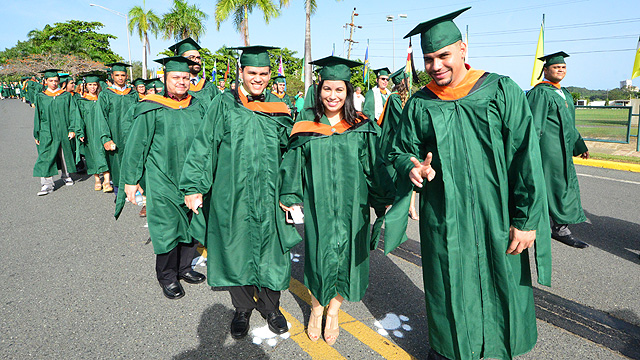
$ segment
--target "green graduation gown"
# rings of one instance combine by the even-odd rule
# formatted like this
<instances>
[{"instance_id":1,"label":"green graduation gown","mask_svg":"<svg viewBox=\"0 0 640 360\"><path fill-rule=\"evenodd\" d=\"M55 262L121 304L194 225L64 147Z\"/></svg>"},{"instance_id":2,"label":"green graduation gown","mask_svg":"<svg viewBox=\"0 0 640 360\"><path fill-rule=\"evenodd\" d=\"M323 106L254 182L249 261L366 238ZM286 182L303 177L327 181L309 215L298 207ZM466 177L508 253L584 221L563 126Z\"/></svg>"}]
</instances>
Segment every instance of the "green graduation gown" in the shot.
<instances>
[{"instance_id":1,"label":"green graduation gown","mask_svg":"<svg viewBox=\"0 0 640 360\"><path fill-rule=\"evenodd\" d=\"M120 94L114 88L108 88L100 92L96 108L96 134L103 145L111 139L116 145L116 151L105 151L108 166L112 179L114 185L119 184L119 175L121 164L121 158L126 146L126 141L132 121L132 116L125 116L127 112L138 100L138 93L129 88Z\"/></svg>"},{"instance_id":2,"label":"green graduation gown","mask_svg":"<svg viewBox=\"0 0 640 360\"><path fill-rule=\"evenodd\" d=\"M195 85L191 83L188 94L194 97L200 101L205 107L209 105L214 98L221 93L220 91L214 83L204 80L202 77L199 82Z\"/></svg>"},{"instance_id":3,"label":"green graduation gown","mask_svg":"<svg viewBox=\"0 0 640 360\"><path fill-rule=\"evenodd\" d=\"M375 101L376 101L375 97L378 96L380 97L380 107L384 106L385 103L388 98L391 91L387 88L386 93L387 95L380 94L379 90L373 90L378 88L377 87L368 91L365 95L365 100L362 107L362 111L368 118L378 120L378 117L374 116L376 115Z\"/></svg>"},{"instance_id":4,"label":"green graduation gown","mask_svg":"<svg viewBox=\"0 0 640 360\"><path fill-rule=\"evenodd\" d=\"M60 90L54 95L48 92L38 93L35 98L34 131L33 135L40 143L37 147L38 155L33 172L33 177L50 177L56 175L62 167L61 159L57 155L61 147L68 172L72 173L76 172L76 158L75 154L77 138L83 136L82 130L78 127L79 118L77 105L71 94ZM69 140L68 135L70 131L76 133L76 138Z\"/></svg>"},{"instance_id":5,"label":"green graduation gown","mask_svg":"<svg viewBox=\"0 0 640 360\"><path fill-rule=\"evenodd\" d=\"M386 205L392 204L395 194L395 188L392 181L383 165L383 160L378 149L378 127L359 112L358 123L350 126L344 121L332 127L324 115L318 123L312 121L298 121L294 127L287 151L280 167L283 181L280 200L286 207L304 202L305 222L305 257L304 280L307 287L318 301L325 307L338 293L349 301L360 301L369 285L369 254L377 243L377 239L370 236L370 206L376 207L376 212L384 214Z\"/></svg>"},{"instance_id":6,"label":"green graduation gown","mask_svg":"<svg viewBox=\"0 0 640 360\"><path fill-rule=\"evenodd\" d=\"M547 190L550 217L558 224L573 224L586 221L586 217L582 208L578 180L572 157L582 154L588 150L575 125L575 109L572 96L565 88L558 89L549 83L545 82L537 85L527 93L527 97L533 117L537 133L540 139L540 148ZM562 91L564 99L558 92Z\"/></svg>"},{"instance_id":7,"label":"green graduation gown","mask_svg":"<svg viewBox=\"0 0 640 360\"><path fill-rule=\"evenodd\" d=\"M285 105L270 94L265 95L267 103L248 103L247 107L237 102L233 92L225 92L213 100L209 107L186 160L180 182L180 188L187 195L199 193L204 195L203 208L199 215L194 215L191 225L192 235L207 247L208 284L212 286L233 286L252 285L277 291L287 289L289 285L291 268L289 251L284 251L281 243L290 243L297 235L295 228L285 223L285 215L279 206L278 199L280 186L279 167L292 125L292 120Z\"/></svg>"},{"instance_id":8,"label":"green graduation gown","mask_svg":"<svg viewBox=\"0 0 640 360\"><path fill-rule=\"evenodd\" d=\"M186 156L204 116L205 109L201 102L190 96L181 101L172 100L159 95L150 95L135 105L132 125L122 160L119 185L121 189L118 194L115 215L118 219L125 202L126 195L124 191L124 184L137 185L144 174L146 185L145 189L148 227L155 254L164 254L176 247L179 242L190 243L193 239L188 235L189 221L189 211L184 202L184 196L179 189L179 182Z\"/></svg>"},{"instance_id":9,"label":"green graduation gown","mask_svg":"<svg viewBox=\"0 0 640 360\"><path fill-rule=\"evenodd\" d=\"M287 105L289 109L293 109L293 104L289 95L285 93L282 97L278 96L277 93L273 92L272 93L275 97L279 99Z\"/></svg>"},{"instance_id":10,"label":"green graduation gown","mask_svg":"<svg viewBox=\"0 0 640 360\"><path fill-rule=\"evenodd\" d=\"M419 204L421 248L430 345L437 352L450 359L477 359L482 358L509 359L530 350L536 344L537 332L528 251L518 255L507 255L510 225L524 231L537 230L535 245L538 268L538 282L550 286L550 229L546 209L546 195L537 139L530 111L523 92L510 78L484 72L464 96L441 99L425 86L406 103L390 157L398 173L398 196L386 218L385 251L389 252L399 243L405 232L412 187L408 174L415 165L408 159L412 156L422 160L431 152L436 176L431 182L424 181Z\"/></svg>"},{"instance_id":11,"label":"green graduation gown","mask_svg":"<svg viewBox=\"0 0 640 360\"><path fill-rule=\"evenodd\" d=\"M80 151L85 157L88 175L99 174L109 170L106 161L106 157L104 148L100 138L97 134L96 125L96 113L97 99L94 100L82 97L77 101L80 117L80 126L83 130L85 138L84 142L80 146Z\"/></svg>"}]
</instances>

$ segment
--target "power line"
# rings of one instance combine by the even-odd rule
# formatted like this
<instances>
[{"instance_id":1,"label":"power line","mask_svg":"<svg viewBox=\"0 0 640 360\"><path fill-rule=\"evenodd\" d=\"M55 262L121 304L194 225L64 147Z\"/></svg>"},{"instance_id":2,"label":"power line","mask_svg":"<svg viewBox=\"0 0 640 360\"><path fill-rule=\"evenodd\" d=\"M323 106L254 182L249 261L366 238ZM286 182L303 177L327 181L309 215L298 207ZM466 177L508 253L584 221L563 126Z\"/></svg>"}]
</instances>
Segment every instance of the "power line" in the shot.
<instances>
[{"instance_id":1,"label":"power line","mask_svg":"<svg viewBox=\"0 0 640 360\"><path fill-rule=\"evenodd\" d=\"M628 49L621 49L599 50L588 51L576 52L571 52L571 56L578 54L606 53L615 52L635 51L638 49L632 48ZM491 55L479 56L475 55L472 59L485 58L505 58L526 57L530 57L534 54L518 54L516 55ZM378 58L391 58L394 56L386 55L369 55L369 57Z\"/></svg>"},{"instance_id":2,"label":"power line","mask_svg":"<svg viewBox=\"0 0 640 360\"><path fill-rule=\"evenodd\" d=\"M558 30L571 29L585 27L597 26L614 25L627 23L640 21L640 18L633 18L631 19L625 19L613 20L598 22L593 22L573 24L568 25L550 26L545 26L545 32L549 30ZM487 32L473 33L473 36L479 36L477 35L487 36L496 35L513 34L527 32L537 32L541 29L537 26L536 28L532 28L514 29L508 30Z\"/></svg>"},{"instance_id":3,"label":"power line","mask_svg":"<svg viewBox=\"0 0 640 360\"><path fill-rule=\"evenodd\" d=\"M591 41L597 40L618 39L636 38L639 36L636 34L631 34L627 35L620 35L601 37L574 39L548 40L544 43L570 42ZM537 41L526 42L518 41L512 42L470 42L475 47L480 47L477 45L482 45L482 47L493 45L499 45L497 46L508 45L517 45L536 44ZM370 43L377 44L388 44L392 43L392 40L376 40L373 38Z\"/></svg>"}]
</instances>

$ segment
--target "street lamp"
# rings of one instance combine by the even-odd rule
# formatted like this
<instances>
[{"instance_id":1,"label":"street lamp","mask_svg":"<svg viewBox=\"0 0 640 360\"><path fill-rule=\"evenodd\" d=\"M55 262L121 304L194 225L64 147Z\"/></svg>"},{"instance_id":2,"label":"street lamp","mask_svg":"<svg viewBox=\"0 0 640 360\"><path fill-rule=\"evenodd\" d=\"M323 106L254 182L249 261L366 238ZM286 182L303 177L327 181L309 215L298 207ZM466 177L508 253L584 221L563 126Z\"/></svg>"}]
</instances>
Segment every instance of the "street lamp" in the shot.
<instances>
[{"instance_id":1,"label":"street lamp","mask_svg":"<svg viewBox=\"0 0 640 360\"><path fill-rule=\"evenodd\" d=\"M125 19L125 28L127 37L128 49L129 61L129 65L132 65L131 58L130 42L129 37L128 20L128 16L127 14L123 14L114 10L105 7L100 5L94 4L88 4L91 6L96 6L115 14ZM132 80L133 77L132 72L132 66L130 66L129 69L129 76Z\"/></svg>"},{"instance_id":2,"label":"street lamp","mask_svg":"<svg viewBox=\"0 0 640 360\"><path fill-rule=\"evenodd\" d=\"M387 15L386 17L386 21L392 23L392 34L393 54L393 71L395 71L395 35L394 22L400 19L401 18L407 18L407 14L398 14L398 17L396 18L392 15Z\"/></svg>"}]
</instances>

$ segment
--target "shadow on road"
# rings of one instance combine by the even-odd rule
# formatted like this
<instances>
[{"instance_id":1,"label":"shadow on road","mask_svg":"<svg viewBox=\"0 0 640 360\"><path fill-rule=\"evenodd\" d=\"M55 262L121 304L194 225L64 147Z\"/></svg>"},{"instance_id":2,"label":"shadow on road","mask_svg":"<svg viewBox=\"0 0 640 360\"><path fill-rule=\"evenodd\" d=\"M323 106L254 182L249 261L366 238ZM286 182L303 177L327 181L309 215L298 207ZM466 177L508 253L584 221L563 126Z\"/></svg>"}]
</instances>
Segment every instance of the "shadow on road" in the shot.
<instances>
[{"instance_id":1,"label":"shadow on road","mask_svg":"<svg viewBox=\"0 0 640 360\"><path fill-rule=\"evenodd\" d=\"M233 316L233 311L220 304L216 304L207 308L202 314L198 328L198 337L200 341L200 345L196 348L184 352L174 357L173 360L194 360L217 359L268 359L269 357L262 349L261 347L251 344L249 340L244 339L239 341L231 340L227 343L229 337L228 326ZM179 335L173 340L180 341Z\"/></svg>"},{"instance_id":2,"label":"shadow on road","mask_svg":"<svg viewBox=\"0 0 640 360\"><path fill-rule=\"evenodd\" d=\"M619 257L636 263L640 263L637 252L640 252L640 224L630 222L614 218L603 216L598 216L584 211L587 217L592 223L583 223L569 226L576 237L585 241L591 245L601 249Z\"/></svg>"}]
</instances>

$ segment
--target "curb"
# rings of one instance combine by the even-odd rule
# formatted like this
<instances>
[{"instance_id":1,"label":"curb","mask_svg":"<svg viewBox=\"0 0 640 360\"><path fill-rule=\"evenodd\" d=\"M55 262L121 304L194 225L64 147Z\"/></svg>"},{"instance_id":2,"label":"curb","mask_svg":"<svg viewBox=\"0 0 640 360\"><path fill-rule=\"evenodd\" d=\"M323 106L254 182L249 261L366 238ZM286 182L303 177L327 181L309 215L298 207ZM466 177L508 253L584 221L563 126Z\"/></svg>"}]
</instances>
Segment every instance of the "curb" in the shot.
<instances>
[{"instance_id":1,"label":"curb","mask_svg":"<svg viewBox=\"0 0 640 360\"><path fill-rule=\"evenodd\" d=\"M634 164L619 162L591 159L583 159L574 157L573 160L574 164L588 166L619 170L635 172L640 172L640 164Z\"/></svg>"}]
</instances>

